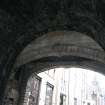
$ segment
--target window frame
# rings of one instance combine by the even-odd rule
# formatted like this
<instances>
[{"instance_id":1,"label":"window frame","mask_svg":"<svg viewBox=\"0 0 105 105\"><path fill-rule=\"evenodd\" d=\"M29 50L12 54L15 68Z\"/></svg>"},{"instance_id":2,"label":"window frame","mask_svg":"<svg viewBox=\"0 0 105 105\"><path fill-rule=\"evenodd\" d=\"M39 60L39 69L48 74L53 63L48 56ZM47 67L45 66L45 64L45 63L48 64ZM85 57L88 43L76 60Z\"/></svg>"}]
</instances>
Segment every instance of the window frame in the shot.
<instances>
[{"instance_id":1,"label":"window frame","mask_svg":"<svg viewBox=\"0 0 105 105\"><path fill-rule=\"evenodd\" d=\"M54 86L48 82L46 84L46 92L45 101L45 105L47 104L46 101L47 101L46 96L47 98L47 87L50 87L52 90L51 100L51 104L49 105L52 105L53 94Z\"/></svg>"}]
</instances>

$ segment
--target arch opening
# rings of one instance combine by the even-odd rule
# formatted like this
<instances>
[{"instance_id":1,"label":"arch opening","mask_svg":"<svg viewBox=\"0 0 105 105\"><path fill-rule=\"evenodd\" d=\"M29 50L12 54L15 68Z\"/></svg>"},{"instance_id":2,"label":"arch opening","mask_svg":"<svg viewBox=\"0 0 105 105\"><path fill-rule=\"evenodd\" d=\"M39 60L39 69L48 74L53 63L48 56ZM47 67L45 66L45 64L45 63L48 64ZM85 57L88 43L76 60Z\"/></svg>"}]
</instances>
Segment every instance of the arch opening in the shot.
<instances>
[{"instance_id":1,"label":"arch opening","mask_svg":"<svg viewBox=\"0 0 105 105\"><path fill-rule=\"evenodd\" d=\"M104 105L105 101L105 85L104 87L105 76L96 72L94 72L94 70L83 69L83 68L72 67L70 68L55 68L36 74L31 75L29 79L28 80L25 93L25 97L22 105L30 104L32 103L36 105L89 105L87 104L94 105ZM35 94L36 92L36 96Z\"/></svg>"},{"instance_id":2,"label":"arch opening","mask_svg":"<svg viewBox=\"0 0 105 105\"><path fill-rule=\"evenodd\" d=\"M99 44L92 39L86 35L76 32L56 31L58 32L52 32L45 35L35 40L26 47L20 54L17 58L15 63L14 68L11 74L10 79L16 79L18 82L19 89L18 90L19 97L22 97L24 98L24 93L26 86L26 84L29 78L34 72L38 73L46 70L52 68L60 67L60 66L68 68L68 67L75 66L79 67L92 69L103 74L105 74L105 55L103 50L99 45ZM19 101L19 105L21 105L20 104L22 99L23 102L23 99L20 98ZM22 85L22 84L24 81L24 85ZM21 88L21 84L22 86Z\"/></svg>"}]
</instances>

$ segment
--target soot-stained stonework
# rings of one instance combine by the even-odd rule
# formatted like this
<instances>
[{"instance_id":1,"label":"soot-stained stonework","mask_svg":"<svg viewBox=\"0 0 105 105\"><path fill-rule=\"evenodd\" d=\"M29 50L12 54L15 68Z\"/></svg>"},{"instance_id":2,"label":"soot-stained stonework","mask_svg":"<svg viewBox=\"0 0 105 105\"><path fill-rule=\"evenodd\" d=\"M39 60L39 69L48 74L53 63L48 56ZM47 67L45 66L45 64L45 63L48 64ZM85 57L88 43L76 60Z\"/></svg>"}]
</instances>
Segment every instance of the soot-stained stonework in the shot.
<instances>
[{"instance_id":1,"label":"soot-stained stonework","mask_svg":"<svg viewBox=\"0 0 105 105\"><path fill-rule=\"evenodd\" d=\"M1 92L5 86L5 80L6 81L7 80L17 56L22 50L26 45L36 38L44 34L52 31L61 30L66 30L79 32L84 33L91 37L99 43L104 50L105 48L105 1L103 0L1 0L0 2L0 88Z\"/></svg>"}]
</instances>

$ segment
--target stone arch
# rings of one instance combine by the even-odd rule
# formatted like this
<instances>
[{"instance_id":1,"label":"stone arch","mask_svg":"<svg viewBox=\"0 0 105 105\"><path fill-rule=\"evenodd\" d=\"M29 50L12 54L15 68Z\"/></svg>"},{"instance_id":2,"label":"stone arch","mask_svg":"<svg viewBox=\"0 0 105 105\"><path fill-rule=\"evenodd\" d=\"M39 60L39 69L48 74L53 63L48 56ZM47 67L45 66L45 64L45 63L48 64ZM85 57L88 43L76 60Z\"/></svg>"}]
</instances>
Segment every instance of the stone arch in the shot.
<instances>
[{"instance_id":1,"label":"stone arch","mask_svg":"<svg viewBox=\"0 0 105 105\"><path fill-rule=\"evenodd\" d=\"M105 44L104 39L105 41L105 37L104 33L105 33L103 22L98 18L102 18L101 16L97 17L96 14L97 13L101 12L100 14L102 14L102 12L100 10L90 11L86 8L85 7L85 12L81 7L81 6L86 7L85 6L83 0L80 4L82 3L82 5L76 5L79 4L74 2L73 4L72 4L67 1L62 5L61 1L57 1L57 6L55 1L50 3L53 6L47 6L46 2L44 1L43 0L43 5L38 9L38 14L41 14L39 15L31 15L34 16L32 19L30 18L29 14L25 13L25 17L26 21L28 17L30 21L29 23L24 23L24 21L23 17L21 17L18 11L15 11L14 7L15 7L13 3L12 9L8 11L8 7L3 6L2 10L0 10L0 11L5 10L11 15L12 11L11 10L14 10L15 16L9 18L12 22L9 24L7 24L10 21L7 19L4 19L4 17L8 18L9 17L7 15L0 18L2 18L1 20L4 24L3 26L7 25L6 26L6 27L3 27L3 29L6 34L6 36L4 32L1 36L2 41L3 40L1 44L1 48L3 48L3 50L5 45L6 47L5 38L6 37L8 41L8 37L10 42L11 39L12 44L8 47L8 45L3 52L2 50L0 63L1 65L1 74L0 79L1 77L0 86L1 84L0 89L2 89L4 88L6 83L5 83L1 80L7 80L9 75L10 75L15 61L18 55L24 48L28 44L35 38L39 37L44 33L55 30L72 30L84 33L86 34L87 33L100 44L103 49L105 49ZM102 58L103 52L102 55L100 54L99 55L98 57L90 57L90 59L98 60L102 62L104 62L104 55ZM53 12L48 10L52 10L53 7L57 7L61 7L57 9L56 13L53 14ZM19 22L12 21L14 20L13 17L16 17L16 21L19 20L21 24L17 24ZM88 4L97 5L92 2ZM50 19L51 16L52 18L56 20L53 21L51 17L51 20ZM33 35L36 33L38 33L38 34L38 35ZM14 39L14 45L12 41L12 40ZM32 14L34 14L34 12L37 11L36 9ZM50 17L49 13L52 13ZM57 22L60 22L60 24L58 23L57 25ZM40 4L40 0L38 3L39 4ZM38 4L36 3L35 3L36 6ZM37 21L37 20L41 20L42 21ZM47 23L48 24L43 24L43 23ZM96 52L95 55L98 55ZM93 10L93 6L91 9ZM27 8L25 8L26 10L27 12ZM11 23L12 26L12 27L10 26ZM14 26L17 26L17 28L15 27ZM39 33L41 33L40 36L39 34ZM100 55L102 56L101 57L99 57ZM71 4L70 5L70 6L67 5ZM29 5L25 6L28 7L28 6ZM13 24L15 24L16 25L12 25ZM13 30L12 28L13 27L14 27ZM16 28L15 31L14 28L15 28ZM12 30L11 31L11 32L8 31ZM5 85L4 86L4 87L1 86ZM68 8L63 8L66 7ZM71 8L74 7L76 8ZM13 32L12 34L10 33ZM2 97L1 95L0 98ZM8 34L9 32L9 36Z\"/></svg>"},{"instance_id":2,"label":"stone arch","mask_svg":"<svg viewBox=\"0 0 105 105\"><path fill-rule=\"evenodd\" d=\"M54 31L56 32L51 32L40 37L28 45L17 58L15 66L20 66L24 64L28 63L32 61L37 60L44 57L54 56L58 56L58 57L70 55L73 56L78 56L91 59L100 61L104 63L105 61L105 57L104 50L99 46L97 42L94 41L94 40L87 36L83 34L77 32L69 31L70 32L64 31Z\"/></svg>"},{"instance_id":3,"label":"stone arch","mask_svg":"<svg viewBox=\"0 0 105 105\"><path fill-rule=\"evenodd\" d=\"M20 86L22 87L20 93L19 105L23 105L23 102L26 88L27 84L27 82L32 75L48 70L61 67L68 68L73 67L77 67L87 69L98 72L105 75L105 65L102 63L88 59L80 58L78 60L78 57L73 57L71 61L70 59L68 63L68 59L66 62L66 58L64 61L63 59L63 63L58 57L58 60L55 62L52 61L53 62L49 62L51 61L51 59L51 57L47 58L39 59L41 60L36 62L31 62L24 65L20 67L23 71L24 72L22 78L23 76ZM48 60L47 62L46 59ZM103 71L98 71L101 70ZM50 60L49 60L47 59L50 59ZM52 58L53 60L53 57Z\"/></svg>"},{"instance_id":4,"label":"stone arch","mask_svg":"<svg viewBox=\"0 0 105 105\"><path fill-rule=\"evenodd\" d=\"M17 58L16 62L14 66L14 67L19 68L21 68L22 67L24 72L23 81L21 82L23 85L19 96L24 98L24 93L26 85L27 82L29 77L35 72L39 72L47 70L48 68L52 68L62 66L66 67L75 66L85 68L89 68L93 69L93 70L104 74L105 69L104 71L105 57L104 51L99 45L99 44L92 39L86 35L82 34L78 32L68 31L70 32L64 31L54 31L56 32L51 32L40 37L35 40L26 47ZM57 58L57 62L53 62L51 61L56 61L56 57ZM20 99L20 103L22 103L21 101L24 99ZM66 58L67 59L62 59L62 57ZM67 63L69 61L70 61L71 58L71 62ZM67 61L66 64L65 61L66 61ZM39 62L41 61L42 63ZM47 59L47 63L46 61ZM73 63L72 61L73 59ZM76 61L77 59L77 63ZM64 62L62 62L63 60ZM28 64L28 68L27 66ZM33 69L34 68L36 69ZM102 71L99 71L100 70Z\"/></svg>"},{"instance_id":5,"label":"stone arch","mask_svg":"<svg viewBox=\"0 0 105 105\"><path fill-rule=\"evenodd\" d=\"M18 70L18 68L21 68L21 66L27 65L27 64L32 63L34 62L35 64L41 60L41 59L46 58L47 58L48 63L52 58L54 62L56 57L58 59L60 60L57 62L60 62L62 57L69 57L72 61L71 57L75 58L75 60L73 61L80 60L84 61L86 62L79 63L79 61L78 61L75 63L74 61L71 65L83 67L87 68L88 66L93 69L96 70L99 72L104 73L104 69L105 57L104 51L99 45L99 44L89 37L87 35L79 33L80 32L66 31L54 31L56 32L51 32L40 37L35 40L27 46L24 49L17 58L16 62L14 66L17 70L17 71L13 69L13 75L15 75ZM27 76L21 76L21 78L24 77L22 80L24 80L20 83L23 83L24 81L24 85L23 85L21 90L20 97L24 97L22 95L24 95L24 92L27 81L30 75L32 75L33 72L43 71L47 69L48 67L45 66L53 67L57 67L61 65L64 66L69 65L64 63L59 64L55 63L54 65L53 63L46 65L45 63L41 64L39 62L39 64L35 66L39 66L42 67L32 72L32 69L31 67L25 69L28 71L24 71L24 74ZM102 67L101 68L102 71L99 71L96 69L98 68ZM30 70L31 72L29 72Z\"/></svg>"}]
</instances>

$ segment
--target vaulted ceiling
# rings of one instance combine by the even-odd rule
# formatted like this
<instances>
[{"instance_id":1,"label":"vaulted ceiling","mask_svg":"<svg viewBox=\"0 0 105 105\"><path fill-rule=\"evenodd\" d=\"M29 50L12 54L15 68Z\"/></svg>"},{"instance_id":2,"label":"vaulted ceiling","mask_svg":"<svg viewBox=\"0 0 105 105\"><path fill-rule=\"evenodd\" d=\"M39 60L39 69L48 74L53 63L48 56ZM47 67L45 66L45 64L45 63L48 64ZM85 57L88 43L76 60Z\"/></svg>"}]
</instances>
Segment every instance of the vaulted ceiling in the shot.
<instances>
[{"instance_id":1,"label":"vaulted ceiling","mask_svg":"<svg viewBox=\"0 0 105 105\"><path fill-rule=\"evenodd\" d=\"M105 51L105 0L1 0L0 3L0 72L0 80L4 79L7 76L11 69L17 56L22 50L26 45L36 38L48 32L65 30L68 31L74 31L82 33L84 33L92 38L99 43L99 44ZM0 83L1 85L1 80Z\"/></svg>"},{"instance_id":2,"label":"vaulted ceiling","mask_svg":"<svg viewBox=\"0 0 105 105\"><path fill-rule=\"evenodd\" d=\"M99 43L104 49L105 41L104 43L105 37L104 33L105 21L105 1L103 0L2 0L0 3L0 30L1 36L0 34L0 39L2 39L2 44L0 44L1 46L4 45L7 49L11 44L12 41L12 44L16 42L16 40L22 40L18 38L24 36L30 37L29 36L34 33L35 38L36 37L40 36L35 36L35 33L39 33L51 31L56 30L73 30L79 32L85 33L87 34L99 42Z\"/></svg>"}]
</instances>

